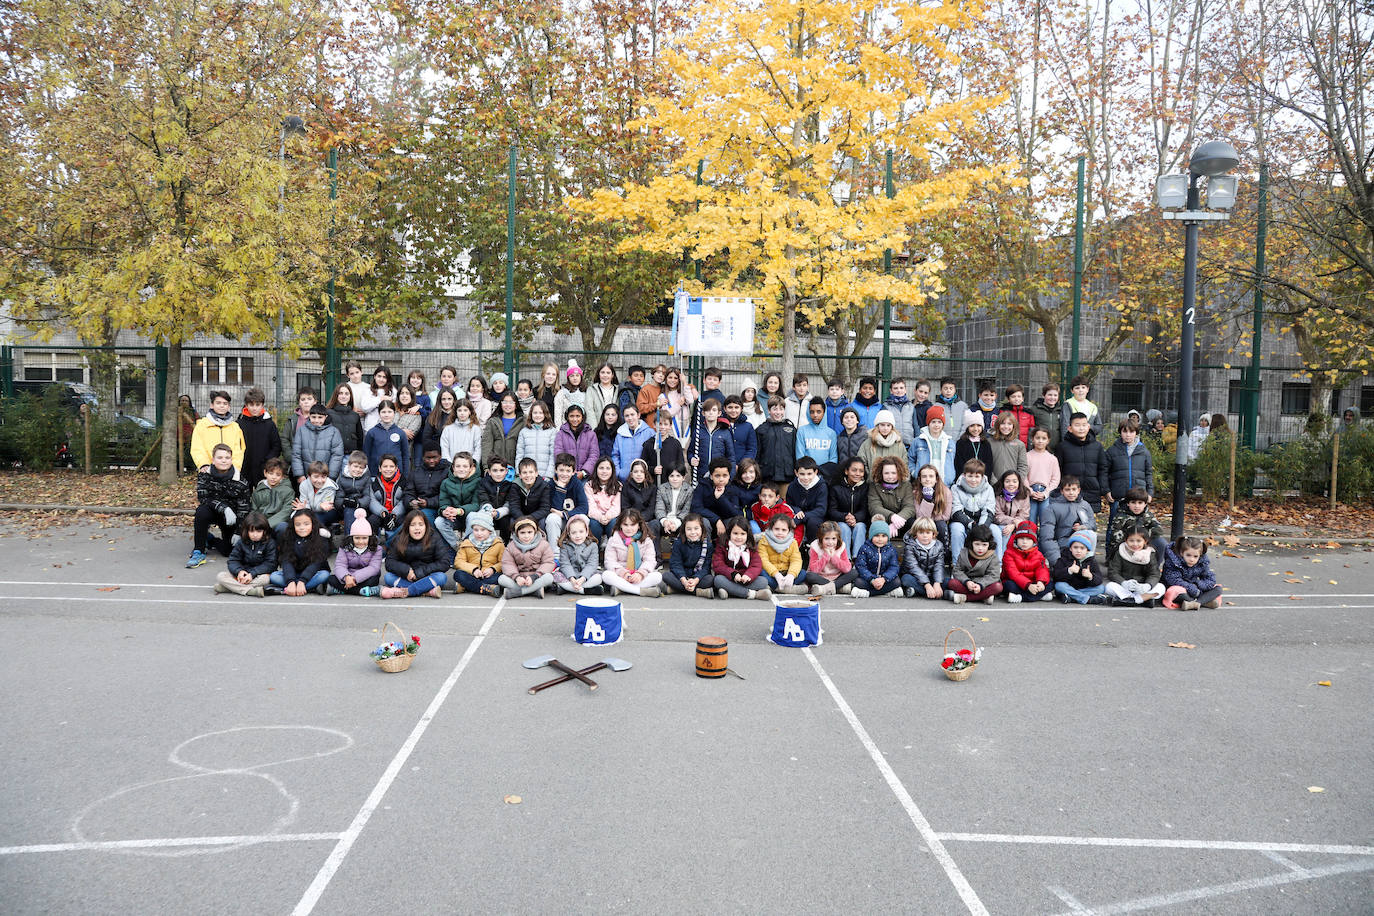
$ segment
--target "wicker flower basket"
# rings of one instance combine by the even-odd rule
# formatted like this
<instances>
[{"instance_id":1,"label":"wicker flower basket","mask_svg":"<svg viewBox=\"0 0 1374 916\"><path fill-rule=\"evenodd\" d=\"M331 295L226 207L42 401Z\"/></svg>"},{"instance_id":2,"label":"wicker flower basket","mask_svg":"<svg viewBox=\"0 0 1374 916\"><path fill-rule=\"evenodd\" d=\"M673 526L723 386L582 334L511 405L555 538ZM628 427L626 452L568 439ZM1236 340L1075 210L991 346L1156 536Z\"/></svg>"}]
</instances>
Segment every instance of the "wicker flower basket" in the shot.
<instances>
[{"instance_id":1,"label":"wicker flower basket","mask_svg":"<svg viewBox=\"0 0 1374 916\"><path fill-rule=\"evenodd\" d=\"M968 679L976 668L978 661L974 660L970 666L959 669L949 668L942 669L947 678L953 681L963 681ZM948 642L950 635L956 632L961 632L968 638L976 656L977 650L976 643L970 632L962 628L955 628L948 630L944 642L945 655L948 655Z\"/></svg>"},{"instance_id":2,"label":"wicker flower basket","mask_svg":"<svg viewBox=\"0 0 1374 916\"><path fill-rule=\"evenodd\" d=\"M414 657L411 653L402 653L402 654L380 659L373 659L378 666L383 672L395 673L407 670L410 666ZM382 628L383 639L388 627L395 628L401 637L401 642L403 646L409 642L409 637L393 622L388 621Z\"/></svg>"}]
</instances>

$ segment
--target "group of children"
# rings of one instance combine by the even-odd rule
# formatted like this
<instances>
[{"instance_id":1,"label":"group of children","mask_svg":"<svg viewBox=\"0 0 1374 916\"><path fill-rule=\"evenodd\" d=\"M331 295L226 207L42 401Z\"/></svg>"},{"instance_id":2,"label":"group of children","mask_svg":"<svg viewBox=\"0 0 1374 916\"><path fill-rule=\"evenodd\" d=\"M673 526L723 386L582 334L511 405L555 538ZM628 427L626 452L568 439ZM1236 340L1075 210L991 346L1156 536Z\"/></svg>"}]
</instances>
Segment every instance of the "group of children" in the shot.
<instances>
[{"instance_id":1,"label":"group of children","mask_svg":"<svg viewBox=\"0 0 1374 916\"><path fill-rule=\"evenodd\" d=\"M672 591L714 598L768 598L775 594L901 595L933 599L1034 601L1057 595L1067 602L1217 606L1220 597L1201 542L1186 538L1169 545L1149 509L1154 473L1135 418L1124 420L1110 449L1096 441L1102 422L1084 379L1074 379L1068 399L1051 383L1030 406L1020 385L1008 386L1003 403L987 384L972 406L959 399L953 379L916 383L913 398L900 378L880 402L875 378L862 378L851 400L841 380L830 380L825 397L811 397L804 373L786 394L776 372L728 397L720 388L722 372L708 368L701 392L667 366L631 366L626 383L605 363L588 380L574 361L563 371L549 363L537 384L476 376L459 390L457 369L444 366L436 389L415 371L398 388L383 366L366 383L356 362L325 404L304 388L284 438L257 429L273 422L257 389L249 390L241 416L232 417L227 392L211 392L211 410L190 437L199 497L189 567L201 566L214 546L230 558L215 588L245 594L345 593L389 597L441 595L444 588L493 596L543 596L545 591L654 595ZM1097 559L1097 511L1109 505L1104 562Z\"/></svg>"}]
</instances>

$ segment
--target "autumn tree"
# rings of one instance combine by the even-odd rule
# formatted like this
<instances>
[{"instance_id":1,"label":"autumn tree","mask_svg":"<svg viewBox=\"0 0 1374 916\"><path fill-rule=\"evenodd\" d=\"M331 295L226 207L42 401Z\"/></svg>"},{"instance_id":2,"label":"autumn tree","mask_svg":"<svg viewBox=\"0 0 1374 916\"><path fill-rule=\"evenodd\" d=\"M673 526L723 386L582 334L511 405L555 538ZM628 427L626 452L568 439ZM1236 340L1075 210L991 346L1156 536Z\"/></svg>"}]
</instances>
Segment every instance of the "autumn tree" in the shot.
<instances>
[{"instance_id":1,"label":"autumn tree","mask_svg":"<svg viewBox=\"0 0 1374 916\"><path fill-rule=\"evenodd\" d=\"M514 144L517 155L516 306L525 319L514 331L520 338L543 326L577 337L585 351L609 353L620 326L641 321L659 309L675 270L675 256L616 252L623 232L566 208L563 202L589 188L642 180L664 154L657 137L631 125L640 94L660 89L654 72L663 39L679 26L683 0L663 0L650 4L626 0L566 3L561 0L462 0L423 5L425 58L440 76L425 101L423 116L404 145L423 179L408 203L413 252L427 271L473 288L470 296L485 308L482 319L493 331L503 331L506 271L508 149Z\"/></svg>"},{"instance_id":2,"label":"autumn tree","mask_svg":"<svg viewBox=\"0 0 1374 916\"><path fill-rule=\"evenodd\" d=\"M1364 5L1344 0L1264 0L1251 4L1233 3L1230 10L1228 85L1246 114L1251 158L1268 169L1270 192L1270 230L1266 241L1266 269L1258 275L1251 260L1228 264L1231 274L1243 283L1260 285L1266 297L1265 316L1270 332L1290 335L1312 378L1312 419L1326 423L1329 391L1370 370L1374 355L1367 331L1374 316L1374 155L1369 134L1374 26Z\"/></svg>"},{"instance_id":3,"label":"autumn tree","mask_svg":"<svg viewBox=\"0 0 1374 916\"><path fill-rule=\"evenodd\" d=\"M968 206L950 215L941 237L950 266L949 279L966 309L994 311L1040 332L1048 361L1063 361L1072 345L1065 326L1072 313L1073 245L1077 157L1085 159L1083 326L1099 324L1103 342L1082 359L1107 362L1133 341L1149 341L1159 325L1176 332L1181 247L1174 226L1159 219L1150 199L1156 176L1181 170L1201 131L1226 133L1234 115L1222 103L1217 64L1205 41L1225 12L1220 0L1115 0L1086 4L1072 0L996 0L978 26L959 35L962 75L976 91L1001 98L954 139L953 161L975 164L1013 160L1016 183L980 191ZM1217 288L1205 274L1199 278L1199 297L1205 301Z\"/></svg>"},{"instance_id":4,"label":"autumn tree","mask_svg":"<svg viewBox=\"0 0 1374 916\"><path fill-rule=\"evenodd\" d=\"M0 201L7 218L0 286L15 318L47 335L63 326L88 336L92 328L130 329L168 346L170 378L179 378L182 343L199 334L220 334L252 341L269 340L279 315L288 326L305 326L334 261L346 272L363 266L351 252L348 210L331 208L324 169L301 163L284 170L279 162L280 122L307 81L302 70L326 21L317 4L244 0L162 0L141 4L18 0L8 28L23 31L23 46L7 48L4 83L20 104L6 135ZM171 483L176 471L175 436L162 439L161 480ZM176 416L177 387L168 385L165 414Z\"/></svg>"},{"instance_id":5,"label":"autumn tree","mask_svg":"<svg viewBox=\"0 0 1374 916\"><path fill-rule=\"evenodd\" d=\"M916 320L939 322L935 301L943 263L928 246L924 228L937 215L958 206L978 184L995 179L997 163L971 168L948 168L938 151L984 102L981 98L946 93L921 62L947 53L946 35L972 21L968 5L892 5L871 0L768 0L752 5L712 4L701 9L698 24L665 55L675 97L649 96L642 126L669 139L676 153L663 172L647 180L599 189L574 209L633 232L619 250L673 256L683 253L704 263L706 283L688 283L694 289L757 297L765 333L782 339L784 377L794 370L798 317L816 326L887 298L911 310ZM885 197L879 177L886 150L912 166L892 199ZM883 270L884 250L920 252L907 271L889 275ZM701 163L704 183L695 181Z\"/></svg>"}]
</instances>

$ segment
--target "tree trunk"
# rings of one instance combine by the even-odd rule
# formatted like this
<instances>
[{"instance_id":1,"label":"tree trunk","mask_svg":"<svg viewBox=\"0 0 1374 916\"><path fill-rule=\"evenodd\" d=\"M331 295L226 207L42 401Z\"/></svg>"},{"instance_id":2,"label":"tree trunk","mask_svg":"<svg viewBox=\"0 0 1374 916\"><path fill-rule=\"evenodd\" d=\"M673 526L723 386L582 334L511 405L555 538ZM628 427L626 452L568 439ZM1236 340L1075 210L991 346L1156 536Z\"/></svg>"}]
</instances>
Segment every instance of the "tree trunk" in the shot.
<instances>
[{"instance_id":1,"label":"tree trunk","mask_svg":"<svg viewBox=\"0 0 1374 916\"><path fill-rule=\"evenodd\" d=\"M795 373L796 327L795 328L796 300L795 295L785 290L783 296L782 328L783 332L782 345L782 371L784 392L790 390L791 381Z\"/></svg>"},{"instance_id":2,"label":"tree trunk","mask_svg":"<svg viewBox=\"0 0 1374 916\"><path fill-rule=\"evenodd\" d=\"M163 421L158 483L163 486L170 486L176 483L178 479L177 470L182 457L177 452L178 437L174 426L168 435L168 424L180 424L179 405L180 375L182 360L182 346L180 341L168 344L168 364L163 407Z\"/></svg>"}]
</instances>

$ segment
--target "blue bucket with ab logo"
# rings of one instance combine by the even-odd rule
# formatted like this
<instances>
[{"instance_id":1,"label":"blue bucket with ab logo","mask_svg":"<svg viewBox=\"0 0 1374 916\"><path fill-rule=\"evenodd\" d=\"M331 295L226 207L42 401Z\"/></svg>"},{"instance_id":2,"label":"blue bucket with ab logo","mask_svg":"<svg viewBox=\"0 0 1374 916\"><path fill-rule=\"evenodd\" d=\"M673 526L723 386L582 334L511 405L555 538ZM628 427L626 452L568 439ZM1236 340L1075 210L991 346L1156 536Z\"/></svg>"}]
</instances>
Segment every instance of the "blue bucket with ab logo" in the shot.
<instances>
[{"instance_id":1,"label":"blue bucket with ab logo","mask_svg":"<svg viewBox=\"0 0 1374 916\"><path fill-rule=\"evenodd\" d=\"M821 645L823 632L819 622L819 603L813 598L775 602L775 620L772 629L767 637L769 641L781 646L799 648Z\"/></svg>"}]
</instances>

